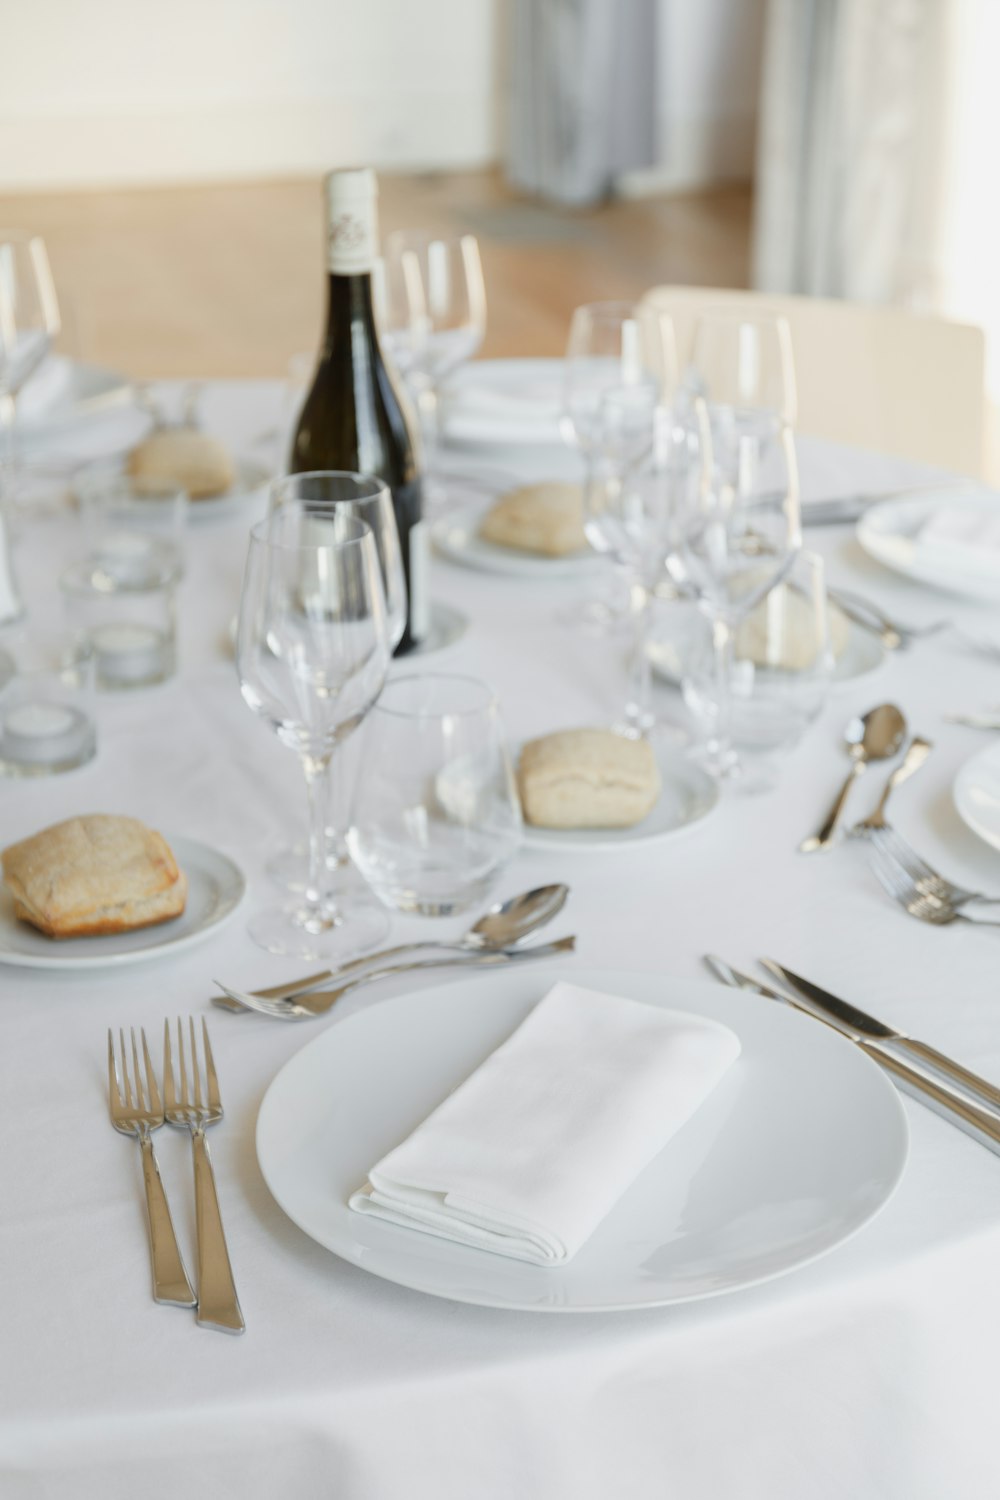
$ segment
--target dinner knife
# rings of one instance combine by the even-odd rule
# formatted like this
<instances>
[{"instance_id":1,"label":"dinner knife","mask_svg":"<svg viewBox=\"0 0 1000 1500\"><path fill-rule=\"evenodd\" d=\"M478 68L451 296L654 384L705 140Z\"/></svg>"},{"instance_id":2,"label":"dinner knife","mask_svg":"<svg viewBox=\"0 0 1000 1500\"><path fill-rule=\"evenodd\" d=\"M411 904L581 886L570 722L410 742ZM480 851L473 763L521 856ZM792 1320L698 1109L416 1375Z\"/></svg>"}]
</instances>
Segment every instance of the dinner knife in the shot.
<instances>
[{"instance_id":1,"label":"dinner knife","mask_svg":"<svg viewBox=\"0 0 1000 1500\"><path fill-rule=\"evenodd\" d=\"M760 962L773 975L784 982L824 1015L838 1019L841 1029L854 1034L888 1055L894 1056L901 1052L909 1059L916 1059L929 1065L956 1086L977 1095L990 1109L1000 1114L1000 1089L931 1046L890 1027L861 1010L769 959Z\"/></svg>"},{"instance_id":2,"label":"dinner knife","mask_svg":"<svg viewBox=\"0 0 1000 1500\"><path fill-rule=\"evenodd\" d=\"M913 1066L853 1032L833 1017L813 1008L806 1000L775 990L727 964L715 955L706 955L704 961L713 973L725 984L792 1007L835 1030L855 1045L892 1076L899 1088L995 1154L1000 1155L1000 1119L950 1088L941 1080Z\"/></svg>"}]
</instances>

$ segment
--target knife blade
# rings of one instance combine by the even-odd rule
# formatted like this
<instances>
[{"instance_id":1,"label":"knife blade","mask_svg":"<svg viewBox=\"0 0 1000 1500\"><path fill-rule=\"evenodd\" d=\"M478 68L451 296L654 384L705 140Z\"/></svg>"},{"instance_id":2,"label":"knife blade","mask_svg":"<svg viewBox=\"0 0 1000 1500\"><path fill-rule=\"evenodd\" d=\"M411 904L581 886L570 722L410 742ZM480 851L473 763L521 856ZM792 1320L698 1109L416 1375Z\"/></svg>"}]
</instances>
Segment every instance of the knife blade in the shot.
<instances>
[{"instance_id":1,"label":"knife blade","mask_svg":"<svg viewBox=\"0 0 1000 1500\"><path fill-rule=\"evenodd\" d=\"M704 961L713 973L725 984L789 1006L833 1029L850 1041L892 1076L899 1088L995 1154L1000 1155L1000 1119L971 1101L966 1095L955 1092L941 1080L890 1053L878 1044L854 1033L830 1014L825 1014L805 1000L775 990L727 964L716 955L704 955Z\"/></svg>"},{"instance_id":2,"label":"knife blade","mask_svg":"<svg viewBox=\"0 0 1000 1500\"><path fill-rule=\"evenodd\" d=\"M992 1110L1000 1114L1000 1089L931 1046L889 1026L770 959L760 961L771 974L780 979L822 1012L838 1019L842 1024L890 1055L900 1053L928 1064L952 1083L976 1096Z\"/></svg>"}]
</instances>

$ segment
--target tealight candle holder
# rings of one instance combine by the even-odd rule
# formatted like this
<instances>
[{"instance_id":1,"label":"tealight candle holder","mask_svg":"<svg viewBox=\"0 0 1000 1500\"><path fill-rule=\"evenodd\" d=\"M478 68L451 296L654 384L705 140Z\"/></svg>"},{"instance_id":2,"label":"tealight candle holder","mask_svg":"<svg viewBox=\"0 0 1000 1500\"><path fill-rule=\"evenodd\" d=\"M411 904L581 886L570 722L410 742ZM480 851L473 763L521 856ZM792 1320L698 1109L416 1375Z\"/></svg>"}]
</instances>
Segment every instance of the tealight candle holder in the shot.
<instances>
[{"instance_id":1,"label":"tealight candle holder","mask_svg":"<svg viewBox=\"0 0 1000 1500\"><path fill-rule=\"evenodd\" d=\"M134 586L138 581L137 572L172 572L179 576L183 569L183 542L189 503L187 493L176 485L151 481L139 481L105 463L88 466L73 482L80 513L88 556L93 562L95 573L104 573L113 586L120 582Z\"/></svg>"},{"instance_id":2,"label":"tealight candle holder","mask_svg":"<svg viewBox=\"0 0 1000 1500\"><path fill-rule=\"evenodd\" d=\"M67 640L23 640L13 646L11 655L0 651L0 749L0 774L18 777L53 775L75 769L93 759L97 745L94 705L94 654L86 641L76 638Z\"/></svg>"},{"instance_id":3,"label":"tealight candle holder","mask_svg":"<svg viewBox=\"0 0 1000 1500\"><path fill-rule=\"evenodd\" d=\"M93 554L65 571L60 581L71 626L85 637L93 651L96 686L103 691L127 691L156 685L173 676L176 666L176 628L175 613L176 571L157 565L163 560L155 550L151 556L127 546L123 545L107 553L98 567Z\"/></svg>"}]
</instances>

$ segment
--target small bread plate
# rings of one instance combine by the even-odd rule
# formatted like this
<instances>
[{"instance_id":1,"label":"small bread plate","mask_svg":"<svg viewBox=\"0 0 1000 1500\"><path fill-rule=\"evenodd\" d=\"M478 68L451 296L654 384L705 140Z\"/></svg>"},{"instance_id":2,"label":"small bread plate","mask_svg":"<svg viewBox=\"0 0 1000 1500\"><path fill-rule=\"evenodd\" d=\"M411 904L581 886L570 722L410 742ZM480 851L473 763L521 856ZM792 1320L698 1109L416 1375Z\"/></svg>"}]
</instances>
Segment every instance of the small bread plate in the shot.
<instances>
[{"instance_id":1,"label":"small bread plate","mask_svg":"<svg viewBox=\"0 0 1000 1500\"><path fill-rule=\"evenodd\" d=\"M263 509L268 486L274 476L270 469L253 460L240 458L235 463L235 478L231 487L223 493L202 499L190 499L187 514L192 522L222 520L238 516L245 519L248 511L256 503Z\"/></svg>"},{"instance_id":2,"label":"small bread plate","mask_svg":"<svg viewBox=\"0 0 1000 1500\"><path fill-rule=\"evenodd\" d=\"M993 744L973 756L959 770L953 784L953 799L958 814L970 829L995 849L1000 849L1000 744Z\"/></svg>"},{"instance_id":3,"label":"small bread plate","mask_svg":"<svg viewBox=\"0 0 1000 1500\"><path fill-rule=\"evenodd\" d=\"M543 849L563 853L594 853L611 854L661 842L688 832L714 809L719 799L719 785L702 767L687 759L672 746L665 745L656 749L661 781L661 791L655 807L638 824L623 828L553 829L534 826L524 821L523 842L526 849ZM521 747L514 747L515 764L519 756Z\"/></svg>"},{"instance_id":4,"label":"small bread plate","mask_svg":"<svg viewBox=\"0 0 1000 1500\"><path fill-rule=\"evenodd\" d=\"M585 577L607 568L607 561L590 549L558 557L550 557L498 545L482 538L478 529L484 512L482 506L458 508L432 523L431 536L437 551L450 560L471 568L524 580L547 581Z\"/></svg>"},{"instance_id":5,"label":"small bread plate","mask_svg":"<svg viewBox=\"0 0 1000 1500\"><path fill-rule=\"evenodd\" d=\"M178 917L163 923L119 934L55 940L14 916L12 896L5 886L0 886L0 963L46 969L78 970L130 964L172 955L205 939L233 915L246 893L246 880L237 865L226 855L201 842L183 836L165 835L179 866L188 877L189 887L185 911Z\"/></svg>"},{"instance_id":6,"label":"small bread plate","mask_svg":"<svg viewBox=\"0 0 1000 1500\"><path fill-rule=\"evenodd\" d=\"M953 487L921 491L887 500L872 506L857 524L857 537L862 547L875 559L900 574L961 596L996 601L1000 596L1000 546L977 545L974 538L963 542L960 535L963 519L974 529L979 518L1000 518L1000 494L995 490L958 484ZM951 512L958 534L955 540L934 540L922 535L923 529L937 513Z\"/></svg>"},{"instance_id":7,"label":"small bread plate","mask_svg":"<svg viewBox=\"0 0 1000 1500\"><path fill-rule=\"evenodd\" d=\"M280 1207L305 1234L343 1259L385 1280L455 1301L500 1309L572 1313L612 1312L681 1303L739 1290L784 1275L831 1251L861 1229L887 1203L903 1172L909 1144L906 1117L898 1095L879 1067L848 1041L791 1008L704 982L624 971L584 971L547 964L529 972L511 970L410 992L351 1015L323 1032L288 1061L267 1089L258 1117L255 1143L263 1177ZM713 1094L628 1188L576 1255L562 1266L536 1266L359 1215L348 1208L349 1195L365 1182L370 1168L500 1045L560 978L606 993L709 1018L731 1027L741 1040L741 1056Z\"/></svg>"}]
</instances>

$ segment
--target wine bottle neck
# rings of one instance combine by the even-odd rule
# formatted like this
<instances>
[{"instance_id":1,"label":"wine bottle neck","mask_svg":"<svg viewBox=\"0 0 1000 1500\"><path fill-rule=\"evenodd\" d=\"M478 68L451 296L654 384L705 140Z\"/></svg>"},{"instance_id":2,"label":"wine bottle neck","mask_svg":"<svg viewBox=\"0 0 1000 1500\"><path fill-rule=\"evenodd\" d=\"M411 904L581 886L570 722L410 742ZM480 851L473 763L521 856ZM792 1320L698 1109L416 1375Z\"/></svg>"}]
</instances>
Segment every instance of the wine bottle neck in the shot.
<instances>
[{"instance_id":1,"label":"wine bottle neck","mask_svg":"<svg viewBox=\"0 0 1000 1500\"><path fill-rule=\"evenodd\" d=\"M327 339L346 328L360 323L374 334L375 326L370 272L349 275L332 273L328 274L328 296Z\"/></svg>"}]
</instances>

